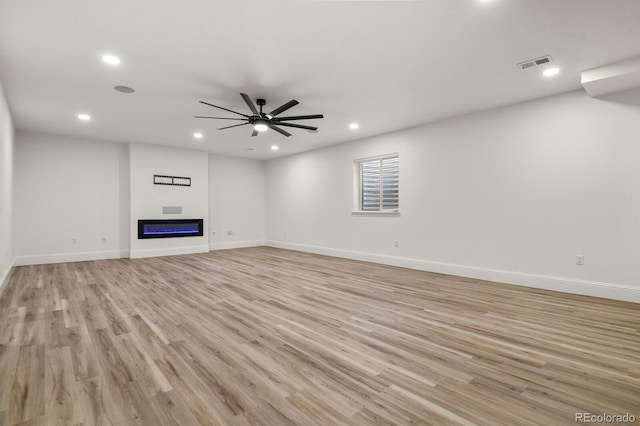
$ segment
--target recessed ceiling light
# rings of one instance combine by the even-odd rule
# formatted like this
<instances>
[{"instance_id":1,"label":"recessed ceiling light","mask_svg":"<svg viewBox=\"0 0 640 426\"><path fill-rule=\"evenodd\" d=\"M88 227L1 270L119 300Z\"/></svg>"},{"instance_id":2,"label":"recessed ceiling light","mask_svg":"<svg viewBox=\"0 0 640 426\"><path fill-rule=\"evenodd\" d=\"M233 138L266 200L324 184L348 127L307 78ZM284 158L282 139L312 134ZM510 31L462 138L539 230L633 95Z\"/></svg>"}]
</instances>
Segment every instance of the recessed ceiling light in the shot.
<instances>
[{"instance_id":1,"label":"recessed ceiling light","mask_svg":"<svg viewBox=\"0 0 640 426\"><path fill-rule=\"evenodd\" d=\"M85 121L89 121L91 119L90 115L83 113L79 114L78 113L77 118L80 120Z\"/></svg>"},{"instance_id":2,"label":"recessed ceiling light","mask_svg":"<svg viewBox=\"0 0 640 426\"><path fill-rule=\"evenodd\" d=\"M545 77L549 77L557 75L560 71L560 69L556 67L552 67L554 68L549 68L544 71L543 74Z\"/></svg>"},{"instance_id":3,"label":"recessed ceiling light","mask_svg":"<svg viewBox=\"0 0 640 426\"><path fill-rule=\"evenodd\" d=\"M272 145L271 148L271 150L276 151L280 148L276 145Z\"/></svg>"},{"instance_id":4,"label":"recessed ceiling light","mask_svg":"<svg viewBox=\"0 0 640 426\"><path fill-rule=\"evenodd\" d=\"M103 55L102 58L103 62L107 63L107 64L115 66L120 64L121 62L119 58L113 55Z\"/></svg>"},{"instance_id":5,"label":"recessed ceiling light","mask_svg":"<svg viewBox=\"0 0 640 426\"><path fill-rule=\"evenodd\" d=\"M359 128L359 124L357 123L350 123L349 126L350 129L354 130Z\"/></svg>"},{"instance_id":6,"label":"recessed ceiling light","mask_svg":"<svg viewBox=\"0 0 640 426\"><path fill-rule=\"evenodd\" d=\"M196 133L193 133L194 138L198 139L202 139L203 138L203 134L199 132L194 132Z\"/></svg>"}]
</instances>

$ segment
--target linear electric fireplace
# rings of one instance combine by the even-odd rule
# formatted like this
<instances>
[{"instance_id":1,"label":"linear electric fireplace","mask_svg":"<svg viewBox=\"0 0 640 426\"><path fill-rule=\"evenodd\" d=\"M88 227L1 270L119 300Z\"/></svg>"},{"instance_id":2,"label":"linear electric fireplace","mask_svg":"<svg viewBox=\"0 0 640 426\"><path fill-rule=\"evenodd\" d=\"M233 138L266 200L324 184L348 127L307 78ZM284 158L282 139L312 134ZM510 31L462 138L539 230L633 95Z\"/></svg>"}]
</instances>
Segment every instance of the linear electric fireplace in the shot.
<instances>
[{"instance_id":1,"label":"linear electric fireplace","mask_svg":"<svg viewBox=\"0 0 640 426\"><path fill-rule=\"evenodd\" d=\"M191 236L203 236L203 219L160 219L158 220L144 219L138 221L138 239L162 238L186 237Z\"/></svg>"}]
</instances>

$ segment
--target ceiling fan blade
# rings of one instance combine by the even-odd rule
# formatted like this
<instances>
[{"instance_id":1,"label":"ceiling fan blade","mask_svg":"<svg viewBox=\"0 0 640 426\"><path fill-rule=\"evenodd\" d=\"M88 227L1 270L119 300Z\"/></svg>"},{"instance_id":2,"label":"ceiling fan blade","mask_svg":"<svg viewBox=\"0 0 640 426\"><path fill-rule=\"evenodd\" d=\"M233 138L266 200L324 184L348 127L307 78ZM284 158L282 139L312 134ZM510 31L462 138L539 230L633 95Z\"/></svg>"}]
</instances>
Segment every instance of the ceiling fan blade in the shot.
<instances>
[{"instance_id":1,"label":"ceiling fan blade","mask_svg":"<svg viewBox=\"0 0 640 426\"><path fill-rule=\"evenodd\" d=\"M316 131L318 128L316 127L301 125L289 123L285 123L279 122L278 125L279 126L291 127L304 129Z\"/></svg>"},{"instance_id":2,"label":"ceiling fan blade","mask_svg":"<svg viewBox=\"0 0 640 426\"><path fill-rule=\"evenodd\" d=\"M284 130L274 125L270 125L269 127L279 133L287 137L291 136L291 134Z\"/></svg>"},{"instance_id":3,"label":"ceiling fan blade","mask_svg":"<svg viewBox=\"0 0 640 426\"><path fill-rule=\"evenodd\" d=\"M222 107L218 106L202 101L199 102L206 105L207 105L223 110L248 118L250 116Z\"/></svg>"},{"instance_id":4,"label":"ceiling fan blade","mask_svg":"<svg viewBox=\"0 0 640 426\"><path fill-rule=\"evenodd\" d=\"M249 107L253 114L257 115L259 114L258 111L253 103L251 99L247 94L243 93L241 93L241 95L244 100Z\"/></svg>"},{"instance_id":5,"label":"ceiling fan blade","mask_svg":"<svg viewBox=\"0 0 640 426\"><path fill-rule=\"evenodd\" d=\"M258 131L254 129L251 136L253 137L257 136L260 132L258 132Z\"/></svg>"},{"instance_id":6,"label":"ceiling fan blade","mask_svg":"<svg viewBox=\"0 0 640 426\"><path fill-rule=\"evenodd\" d=\"M243 126L249 124L248 122L244 123L235 125L228 126L216 129L218 130L222 130L231 128L236 127Z\"/></svg>"},{"instance_id":7,"label":"ceiling fan blade","mask_svg":"<svg viewBox=\"0 0 640 426\"><path fill-rule=\"evenodd\" d=\"M284 117L279 117L275 120L280 121L301 120L312 119L320 119L324 118L322 114L315 114L313 115L292 116Z\"/></svg>"},{"instance_id":8,"label":"ceiling fan blade","mask_svg":"<svg viewBox=\"0 0 640 426\"><path fill-rule=\"evenodd\" d=\"M194 116L194 118L199 118L216 119L235 120L242 121L246 121L247 119L234 118L220 117L201 116Z\"/></svg>"},{"instance_id":9,"label":"ceiling fan blade","mask_svg":"<svg viewBox=\"0 0 640 426\"><path fill-rule=\"evenodd\" d=\"M292 100L288 102L277 108L268 114L269 115L273 117L285 111L298 104L299 102L296 100Z\"/></svg>"}]
</instances>

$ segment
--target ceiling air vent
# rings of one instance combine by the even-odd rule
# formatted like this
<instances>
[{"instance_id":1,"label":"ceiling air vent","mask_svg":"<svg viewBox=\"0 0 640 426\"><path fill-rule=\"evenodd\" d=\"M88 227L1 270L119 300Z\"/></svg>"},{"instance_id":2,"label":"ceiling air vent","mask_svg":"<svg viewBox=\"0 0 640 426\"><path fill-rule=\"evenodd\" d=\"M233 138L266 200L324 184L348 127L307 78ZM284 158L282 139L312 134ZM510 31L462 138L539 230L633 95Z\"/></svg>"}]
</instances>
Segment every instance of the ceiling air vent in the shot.
<instances>
[{"instance_id":1,"label":"ceiling air vent","mask_svg":"<svg viewBox=\"0 0 640 426\"><path fill-rule=\"evenodd\" d=\"M546 55L541 57L525 61L517 64L517 66L524 70L530 68L549 63L553 60L552 59L550 55Z\"/></svg>"}]
</instances>

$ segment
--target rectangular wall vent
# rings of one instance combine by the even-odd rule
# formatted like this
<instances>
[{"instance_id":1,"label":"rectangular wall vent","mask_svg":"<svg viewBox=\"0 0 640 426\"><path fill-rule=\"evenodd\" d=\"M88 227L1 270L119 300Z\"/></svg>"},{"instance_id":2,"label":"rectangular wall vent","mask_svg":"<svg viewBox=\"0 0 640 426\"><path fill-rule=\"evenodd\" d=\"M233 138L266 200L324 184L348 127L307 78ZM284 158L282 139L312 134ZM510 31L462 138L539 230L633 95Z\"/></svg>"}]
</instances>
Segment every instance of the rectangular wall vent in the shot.
<instances>
[{"instance_id":1,"label":"rectangular wall vent","mask_svg":"<svg viewBox=\"0 0 640 426\"><path fill-rule=\"evenodd\" d=\"M517 64L517 66L524 70L530 68L549 63L553 60L552 59L550 55L546 55L541 57L522 62Z\"/></svg>"},{"instance_id":2,"label":"rectangular wall vent","mask_svg":"<svg viewBox=\"0 0 640 426\"><path fill-rule=\"evenodd\" d=\"M182 207L180 206L163 206L162 209L163 214L182 214Z\"/></svg>"}]
</instances>

